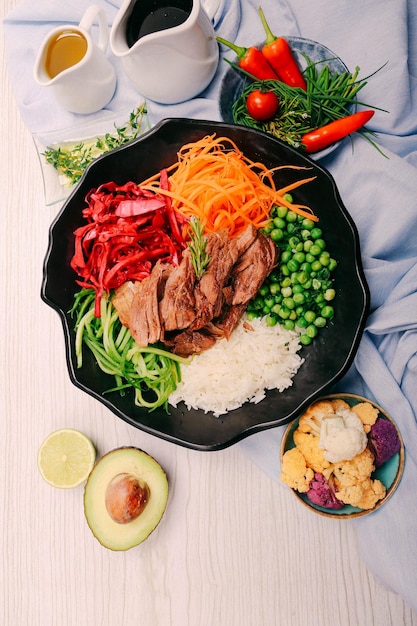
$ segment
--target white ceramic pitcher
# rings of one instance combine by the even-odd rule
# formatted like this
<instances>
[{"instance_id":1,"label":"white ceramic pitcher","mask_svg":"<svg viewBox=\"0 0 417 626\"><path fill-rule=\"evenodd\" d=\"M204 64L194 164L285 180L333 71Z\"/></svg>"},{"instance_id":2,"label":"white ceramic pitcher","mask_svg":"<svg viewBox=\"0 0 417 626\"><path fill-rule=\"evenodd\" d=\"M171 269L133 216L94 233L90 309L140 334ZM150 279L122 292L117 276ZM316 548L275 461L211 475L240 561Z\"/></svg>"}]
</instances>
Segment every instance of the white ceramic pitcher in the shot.
<instances>
[{"instance_id":1,"label":"white ceramic pitcher","mask_svg":"<svg viewBox=\"0 0 417 626\"><path fill-rule=\"evenodd\" d=\"M91 5L85 12L78 26L66 25L56 27L45 38L38 53L34 68L34 77L39 84L52 90L57 101L66 109L74 113L87 114L98 111L108 103L114 94L116 83L116 77L114 68L105 55L109 40L109 29L104 9L96 5ZM62 55L63 60L62 67L51 75L48 71L48 59L54 52L54 47L59 39L72 36L82 38L84 49L78 57L74 57L75 61L66 63L70 51L66 50ZM98 43L93 42L90 32L93 25L97 20L99 26Z\"/></svg>"},{"instance_id":2,"label":"white ceramic pitcher","mask_svg":"<svg viewBox=\"0 0 417 626\"><path fill-rule=\"evenodd\" d=\"M126 74L144 97L163 104L174 104L193 98L203 91L211 81L216 71L219 58L219 50L212 24L199 0L124 0L112 26L110 34L110 44L113 54L121 59Z\"/></svg>"}]
</instances>

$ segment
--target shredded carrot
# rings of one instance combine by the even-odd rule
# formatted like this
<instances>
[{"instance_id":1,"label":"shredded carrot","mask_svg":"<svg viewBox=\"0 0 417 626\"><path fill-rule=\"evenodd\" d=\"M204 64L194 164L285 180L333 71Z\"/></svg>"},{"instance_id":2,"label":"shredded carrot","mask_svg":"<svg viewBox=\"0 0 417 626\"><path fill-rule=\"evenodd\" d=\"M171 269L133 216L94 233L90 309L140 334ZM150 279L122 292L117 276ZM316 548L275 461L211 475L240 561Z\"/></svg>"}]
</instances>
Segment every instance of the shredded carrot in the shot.
<instances>
[{"instance_id":1,"label":"shredded carrot","mask_svg":"<svg viewBox=\"0 0 417 626\"><path fill-rule=\"evenodd\" d=\"M297 213L314 221L319 220L308 206L288 202L284 197L286 193L312 181L316 177L306 178L293 182L280 189L276 188L273 175L275 171L287 166L271 169L260 163L252 161L243 154L231 139L224 137L211 135L193 143L186 144L178 151L178 161L166 169L169 174L169 189L161 189L159 185L160 175L156 174L139 185L143 188L171 197L173 209L188 217L196 215L204 226L206 232L214 232L227 227L231 237L238 236L250 223L258 229L268 226L272 205L284 205ZM301 170L306 168L290 165L289 169Z\"/></svg>"}]
</instances>

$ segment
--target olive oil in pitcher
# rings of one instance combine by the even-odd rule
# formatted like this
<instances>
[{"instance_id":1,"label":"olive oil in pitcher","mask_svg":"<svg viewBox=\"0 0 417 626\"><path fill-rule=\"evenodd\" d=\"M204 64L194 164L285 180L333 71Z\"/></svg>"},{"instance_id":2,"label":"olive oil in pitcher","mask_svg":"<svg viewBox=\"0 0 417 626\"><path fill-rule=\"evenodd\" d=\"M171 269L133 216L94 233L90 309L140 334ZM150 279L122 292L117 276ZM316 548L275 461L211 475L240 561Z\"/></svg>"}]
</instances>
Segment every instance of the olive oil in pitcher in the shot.
<instances>
[{"instance_id":1,"label":"olive oil in pitcher","mask_svg":"<svg viewBox=\"0 0 417 626\"><path fill-rule=\"evenodd\" d=\"M70 67L74 66L82 60L86 54L88 45L86 39L83 34L76 30L63 30L57 33L49 43L45 57L45 71L51 79Z\"/></svg>"}]
</instances>

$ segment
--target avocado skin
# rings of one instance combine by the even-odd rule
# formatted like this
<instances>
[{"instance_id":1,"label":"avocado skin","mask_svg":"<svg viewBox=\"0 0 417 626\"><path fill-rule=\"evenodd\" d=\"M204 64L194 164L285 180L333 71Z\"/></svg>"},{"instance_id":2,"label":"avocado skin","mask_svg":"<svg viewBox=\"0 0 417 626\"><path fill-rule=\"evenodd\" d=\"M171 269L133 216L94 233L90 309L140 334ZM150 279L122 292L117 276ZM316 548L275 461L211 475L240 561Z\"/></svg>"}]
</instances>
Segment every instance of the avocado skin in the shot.
<instances>
[{"instance_id":1,"label":"avocado skin","mask_svg":"<svg viewBox=\"0 0 417 626\"><path fill-rule=\"evenodd\" d=\"M99 459L89 476L84 489L84 512L88 526L99 543L108 549L114 551L122 551L130 549L145 541L158 525L165 512L168 498L169 488L167 476L164 470L156 460L146 452L139 448L130 446L116 448L108 452ZM108 483L117 475L122 473L130 473L143 481L148 485L150 494L149 499L142 513L134 520L125 524L120 524L113 521L107 511L105 504L105 495Z\"/></svg>"}]
</instances>

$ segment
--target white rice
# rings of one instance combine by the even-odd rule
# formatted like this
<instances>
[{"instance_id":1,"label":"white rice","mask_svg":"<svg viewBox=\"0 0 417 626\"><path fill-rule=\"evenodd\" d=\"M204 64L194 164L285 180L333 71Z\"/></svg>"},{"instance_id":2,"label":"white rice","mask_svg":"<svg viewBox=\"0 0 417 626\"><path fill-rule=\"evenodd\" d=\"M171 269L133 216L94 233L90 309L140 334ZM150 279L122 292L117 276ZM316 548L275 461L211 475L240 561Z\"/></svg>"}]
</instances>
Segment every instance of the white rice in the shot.
<instances>
[{"instance_id":1,"label":"white rice","mask_svg":"<svg viewBox=\"0 0 417 626\"><path fill-rule=\"evenodd\" d=\"M181 365L182 380L175 391L169 396L169 403L174 407L183 400L188 409L200 409L206 412L213 412L216 417L238 408L246 402L258 403L266 396L265 391L269 389L277 389L281 392L292 385L292 379L304 361L297 353L301 347L298 332L285 330L279 325L272 327L267 326L264 320L259 318L247 323L245 315L228 340L222 338L210 349L194 357L189 364Z\"/></svg>"}]
</instances>

